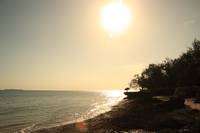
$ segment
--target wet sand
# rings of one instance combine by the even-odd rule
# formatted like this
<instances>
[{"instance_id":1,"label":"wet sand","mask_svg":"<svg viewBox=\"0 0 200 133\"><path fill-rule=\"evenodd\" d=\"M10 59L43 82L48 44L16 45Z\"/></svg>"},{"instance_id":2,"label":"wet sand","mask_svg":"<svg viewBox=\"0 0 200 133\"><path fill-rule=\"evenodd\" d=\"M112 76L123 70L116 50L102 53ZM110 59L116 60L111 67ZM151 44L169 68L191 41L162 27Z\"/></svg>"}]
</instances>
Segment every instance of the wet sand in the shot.
<instances>
[{"instance_id":1,"label":"wet sand","mask_svg":"<svg viewBox=\"0 0 200 133\"><path fill-rule=\"evenodd\" d=\"M78 123L74 123L47 129L42 129L36 132L40 133L137 133L164 133L168 132L173 133L181 133L200 132L200 104L193 103L194 98L186 99L185 102L185 108L181 109L172 110L165 107L165 102L156 98L143 98L141 99L131 99L133 100L124 99L115 106L113 106L111 110L105 113L99 115L93 118Z\"/></svg>"}]
</instances>

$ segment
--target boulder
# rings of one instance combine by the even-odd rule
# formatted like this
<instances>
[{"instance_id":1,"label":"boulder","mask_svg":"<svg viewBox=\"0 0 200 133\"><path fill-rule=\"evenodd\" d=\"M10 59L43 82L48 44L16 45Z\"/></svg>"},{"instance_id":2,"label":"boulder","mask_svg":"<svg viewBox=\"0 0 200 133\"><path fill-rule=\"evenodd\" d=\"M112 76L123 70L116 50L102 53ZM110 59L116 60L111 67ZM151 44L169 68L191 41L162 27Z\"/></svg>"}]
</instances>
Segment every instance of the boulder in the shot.
<instances>
[{"instance_id":1,"label":"boulder","mask_svg":"<svg viewBox=\"0 0 200 133\"><path fill-rule=\"evenodd\" d=\"M141 91L137 92L124 92L124 93L127 97L127 99L133 99L144 98L144 99L148 98L152 98L152 96L153 96L151 92L147 91Z\"/></svg>"},{"instance_id":2,"label":"boulder","mask_svg":"<svg viewBox=\"0 0 200 133\"><path fill-rule=\"evenodd\" d=\"M172 111L176 109L181 109L185 107L185 103L184 105L185 101L186 100L182 97L171 97L170 100L167 101L163 103L162 107L163 105L163 109L164 108L169 111Z\"/></svg>"},{"instance_id":3,"label":"boulder","mask_svg":"<svg viewBox=\"0 0 200 133\"><path fill-rule=\"evenodd\" d=\"M175 88L164 88L160 89L154 89L150 91L152 92L154 96L173 96L175 91Z\"/></svg>"},{"instance_id":4,"label":"boulder","mask_svg":"<svg viewBox=\"0 0 200 133\"><path fill-rule=\"evenodd\" d=\"M175 89L174 96L178 97L182 96L181 97L189 98L187 97L195 97L196 93L200 93L200 86L194 86L192 87L178 87Z\"/></svg>"},{"instance_id":5,"label":"boulder","mask_svg":"<svg viewBox=\"0 0 200 133\"><path fill-rule=\"evenodd\" d=\"M177 97L191 97L192 93L192 88L190 87L178 87L175 89L174 96Z\"/></svg>"}]
</instances>

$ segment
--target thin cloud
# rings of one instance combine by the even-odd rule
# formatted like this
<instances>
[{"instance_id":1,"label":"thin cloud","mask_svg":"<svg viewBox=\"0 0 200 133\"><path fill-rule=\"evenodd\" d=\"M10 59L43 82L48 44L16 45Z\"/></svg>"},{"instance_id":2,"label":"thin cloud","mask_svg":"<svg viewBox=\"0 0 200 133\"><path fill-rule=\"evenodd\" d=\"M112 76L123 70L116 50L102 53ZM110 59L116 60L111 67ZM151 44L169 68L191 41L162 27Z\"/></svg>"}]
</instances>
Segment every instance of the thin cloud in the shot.
<instances>
[{"instance_id":1,"label":"thin cloud","mask_svg":"<svg viewBox=\"0 0 200 133\"><path fill-rule=\"evenodd\" d=\"M188 25L196 23L196 21L195 20L192 20L184 22L184 25Z\"/></svg>"}]
</instances>

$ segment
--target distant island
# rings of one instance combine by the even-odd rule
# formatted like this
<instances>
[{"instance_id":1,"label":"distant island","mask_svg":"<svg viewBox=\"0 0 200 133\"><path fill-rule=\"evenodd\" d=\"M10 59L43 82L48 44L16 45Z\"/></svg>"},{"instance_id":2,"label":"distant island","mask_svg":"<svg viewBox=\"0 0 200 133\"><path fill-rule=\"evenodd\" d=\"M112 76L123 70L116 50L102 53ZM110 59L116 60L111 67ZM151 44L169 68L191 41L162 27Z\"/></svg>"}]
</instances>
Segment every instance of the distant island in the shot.
<instances>
[{"instance_id":1,"label":"distant island","mask_svg":"<svg viewBox=\"0 0 200 133\"><path fill-rule=\"evenodd\" d=\"M4 91L23 91L23 89L4 89Z\"/></svg>"}]
</instances>

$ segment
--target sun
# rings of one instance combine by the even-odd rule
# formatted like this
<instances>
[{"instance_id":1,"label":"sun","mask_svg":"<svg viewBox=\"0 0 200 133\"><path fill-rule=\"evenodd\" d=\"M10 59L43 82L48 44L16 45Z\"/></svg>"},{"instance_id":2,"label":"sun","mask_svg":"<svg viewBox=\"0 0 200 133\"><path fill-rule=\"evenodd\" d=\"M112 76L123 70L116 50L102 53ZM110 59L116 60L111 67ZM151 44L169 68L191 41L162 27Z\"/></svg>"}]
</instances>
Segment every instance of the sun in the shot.
<instances>
[{"instance_id":1,"label":"sun","mask_svg":"<svg viewBox=\"0 0 200 133\"><path fill-rule=\"evenodd\" d=\"M109 4L103 9L101 16L102 23L105 28L111 32L120 32L127 28L130 23L131 19L130 14L130 12L127 6L126 6L120 2L113 2Z\"/></svg>"}]
</instances>

